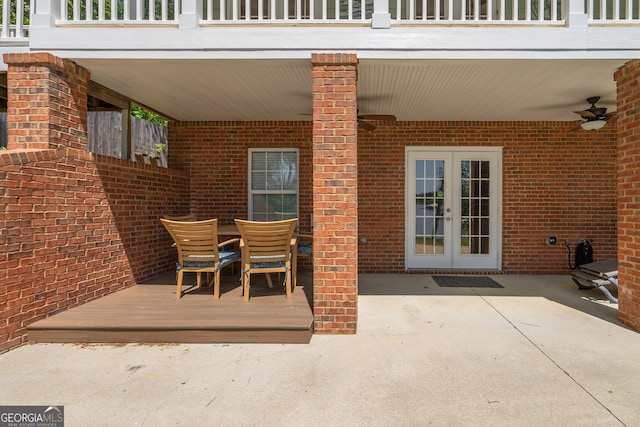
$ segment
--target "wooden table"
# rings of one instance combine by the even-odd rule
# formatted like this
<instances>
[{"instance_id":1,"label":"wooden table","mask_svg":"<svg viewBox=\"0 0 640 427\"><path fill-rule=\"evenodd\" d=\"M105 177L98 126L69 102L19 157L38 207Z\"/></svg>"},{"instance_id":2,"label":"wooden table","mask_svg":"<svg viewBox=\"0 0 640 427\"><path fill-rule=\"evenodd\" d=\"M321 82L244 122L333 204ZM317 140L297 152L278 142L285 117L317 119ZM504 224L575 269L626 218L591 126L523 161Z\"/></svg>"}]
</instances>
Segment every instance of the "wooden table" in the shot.
<instances>
[{"instance_id":1,"label":"wooden table","mask_svg":"<svg viewBox=\"0 0 640 427\"><path fill-rule=\"evenodd\" d=\"M240 233L237 227L237 225L233 224L227 224L223 225L218 225L218 235L224 236L228 236L239 237ZM312 239L314 235L310 234L299 233L297 230L294 234L294 237L302 237Z\"/></svg>"},{"instance_id":2,"label":"wooden table","mask_svg":"<svg viewBox=\"0 0 640 427\"><path fill-rule=\"evenodd\" d=\"M227 236L240 236L240 233L237 227L237 225L233 224L228 224L226 225L218 225L218 235Z\"/></svg>"}]
</instances>

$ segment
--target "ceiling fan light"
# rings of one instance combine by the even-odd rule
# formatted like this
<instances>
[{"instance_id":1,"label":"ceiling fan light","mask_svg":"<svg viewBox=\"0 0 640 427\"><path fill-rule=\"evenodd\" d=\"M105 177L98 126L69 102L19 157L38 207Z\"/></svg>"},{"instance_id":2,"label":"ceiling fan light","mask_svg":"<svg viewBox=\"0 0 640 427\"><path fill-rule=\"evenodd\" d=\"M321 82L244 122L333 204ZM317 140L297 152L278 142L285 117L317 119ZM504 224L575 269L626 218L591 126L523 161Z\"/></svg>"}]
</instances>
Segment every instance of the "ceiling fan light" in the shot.
<instances>
[{"instance_id":1,"label":"ceiling fan light","mask_svg":"<svg viewBox=\"0 0 640 427\"><path fill-rule=\"evenodd\" d=\"M585 121L580 124L581 128L587 131L593 131L598 130L605 126L606 122L606 120L598 119L599 120L595 120Z\"/></svg>"}]
</instances>

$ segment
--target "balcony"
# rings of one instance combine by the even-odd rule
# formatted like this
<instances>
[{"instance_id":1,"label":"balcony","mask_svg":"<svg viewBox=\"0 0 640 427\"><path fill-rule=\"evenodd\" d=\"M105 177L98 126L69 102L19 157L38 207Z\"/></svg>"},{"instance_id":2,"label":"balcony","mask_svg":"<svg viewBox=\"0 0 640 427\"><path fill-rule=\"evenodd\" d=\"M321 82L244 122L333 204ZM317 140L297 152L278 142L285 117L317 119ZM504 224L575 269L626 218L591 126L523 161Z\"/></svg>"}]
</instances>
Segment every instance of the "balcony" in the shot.
<instances>
[{"instance_id":1,"label":"balcony","mask_svg":"<svg viewBox=\"0 0 640 427\"><path fill-rule=\"evenodd\" d=\"M312 108L311 54L319 52L350 52L358 56L358 107L361 113L395 114L399 121L452 120L518 121L575 120L573 110L581 107L588 96L599 95L608 108L615 109L614 71L631 59L640 59L638 47L640 36L640 0L421 0L207 0L37 0L16 0L3 10L6 17L0 41L2 51L47 52L71 60L90 71L93 81L179 121L309 121Z\"/></svg>"},{"instance_id":2,"label":"balcony","mask_svg":"<svg viewBox=\"0 0 640 427\"><path fill-rule=\"evenodd\" d=\"M586 14L587 25L636 25L640 23L638 0L567 0L364 0L247 0L46 0L37 4L38 9L34 11L32 0L15 0L3 3L0 40L4 41L28 38L34 12L42 17L36 24L48 23L53 26L112 27L132 26L139 27L201 27L227 25L277 25L281 26L322 25L337 26L354 25L384 28L395 26L459 25L482 26L508 25L531 26L568 26L568 17L573 14Z\"/></svg>"}]
</instances>

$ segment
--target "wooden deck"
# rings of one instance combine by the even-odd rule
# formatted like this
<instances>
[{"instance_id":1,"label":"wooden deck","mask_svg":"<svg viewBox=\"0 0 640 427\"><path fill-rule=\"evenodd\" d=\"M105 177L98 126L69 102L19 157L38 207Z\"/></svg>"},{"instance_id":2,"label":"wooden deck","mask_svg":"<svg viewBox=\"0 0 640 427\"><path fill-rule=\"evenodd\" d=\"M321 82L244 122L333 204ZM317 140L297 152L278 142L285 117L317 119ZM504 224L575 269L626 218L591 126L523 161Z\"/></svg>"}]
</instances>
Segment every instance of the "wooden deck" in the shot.
<instances>
[{"instance_id":1,"label":"wooden deck","mask_svg":"<svg viewBox=\"0 0 640 427\"><path fill-rule=\"evenodd\" d=\"M31 324L28 328L29 341L53 343L308 343L313 333L312 294L312 275L309 267L298 270L298 284L291 299L286 300L283 287L274 280L273 290L268 288L263 276L253 277L250 302L243 302L238 275L223 271L220 300L214 301L211 288L193 289L180 299L176 299L174 275L167 275L99 299ZM185 283L195 283L195 276L185 275Z\"/></svg>"}]
</instances>

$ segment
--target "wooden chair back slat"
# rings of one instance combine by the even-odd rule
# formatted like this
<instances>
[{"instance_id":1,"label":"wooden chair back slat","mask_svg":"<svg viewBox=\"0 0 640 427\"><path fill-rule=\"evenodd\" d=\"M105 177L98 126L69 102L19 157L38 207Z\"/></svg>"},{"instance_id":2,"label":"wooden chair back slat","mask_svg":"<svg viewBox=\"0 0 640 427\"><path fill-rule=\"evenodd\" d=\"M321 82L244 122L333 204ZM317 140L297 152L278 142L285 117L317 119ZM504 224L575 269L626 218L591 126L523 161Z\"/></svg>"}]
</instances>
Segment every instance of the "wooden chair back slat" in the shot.
<instances>
[{"instance_id":1,"label":"wooden chair back slat","mask_svg":"<svg viewBox=\"0 0 640 427\"><path fill-rule=\"evenodd\" d=\"M166 219L174 221L197 221L196 215L192 213L189 213L189 214L173 216L174 215L164 215L163 218Z\"/></svg>"}]
</instances>

